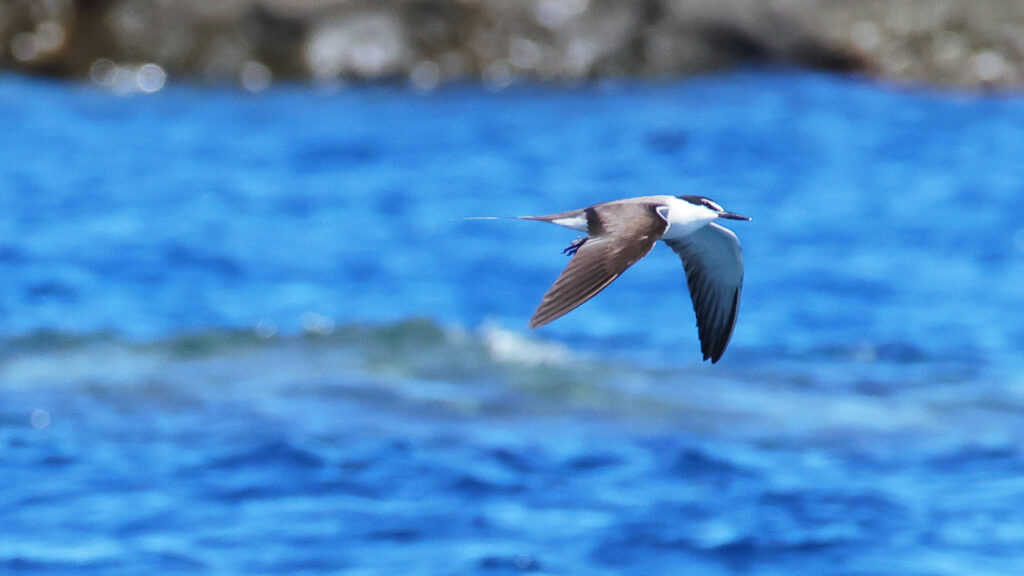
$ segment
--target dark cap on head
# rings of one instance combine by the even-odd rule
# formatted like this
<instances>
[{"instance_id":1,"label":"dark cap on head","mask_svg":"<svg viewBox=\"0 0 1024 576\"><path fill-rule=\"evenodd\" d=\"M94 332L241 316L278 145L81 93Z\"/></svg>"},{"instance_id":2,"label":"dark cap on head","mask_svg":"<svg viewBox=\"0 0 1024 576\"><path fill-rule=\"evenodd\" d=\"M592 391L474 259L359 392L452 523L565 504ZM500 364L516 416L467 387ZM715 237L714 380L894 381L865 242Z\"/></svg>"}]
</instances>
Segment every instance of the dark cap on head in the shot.
<instances>
[{"instance_id":1,"label":"dark cap on head","mask_svg":"<svg viewBox=\"0 0 1024 576\"><path fill-rule=\"evenodd\" d=\"M697 195L682 195L677 197L695 205L705 207L717 213L718 217L727 219L748 221L752 220L751 218L730 212L726 211L718 204L712 200L706 197Z\"/></svg>"}]
</instances>

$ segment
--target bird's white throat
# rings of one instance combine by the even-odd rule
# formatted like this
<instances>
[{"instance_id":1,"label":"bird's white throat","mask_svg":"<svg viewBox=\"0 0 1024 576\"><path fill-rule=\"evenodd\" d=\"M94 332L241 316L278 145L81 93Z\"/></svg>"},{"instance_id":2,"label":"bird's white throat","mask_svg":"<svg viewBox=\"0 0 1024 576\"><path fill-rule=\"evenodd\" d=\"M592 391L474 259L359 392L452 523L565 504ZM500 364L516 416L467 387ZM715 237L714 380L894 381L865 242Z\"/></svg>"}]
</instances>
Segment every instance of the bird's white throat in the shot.
<instances>
[{"instance_id":1,"label":"bird's white throat","mask_svg":"<svg viewBox=\"0 0 1024 576\"><path fill-rule=\"evenodd\" d=\"M657 197L664 202L664 208L658 209L669 223L669 227L663 235L661 239L677 239L687 236L716 219L718 215L712 210L703 206L699 206L673 196L665 196Z\"/></svg>"}]
</instances>

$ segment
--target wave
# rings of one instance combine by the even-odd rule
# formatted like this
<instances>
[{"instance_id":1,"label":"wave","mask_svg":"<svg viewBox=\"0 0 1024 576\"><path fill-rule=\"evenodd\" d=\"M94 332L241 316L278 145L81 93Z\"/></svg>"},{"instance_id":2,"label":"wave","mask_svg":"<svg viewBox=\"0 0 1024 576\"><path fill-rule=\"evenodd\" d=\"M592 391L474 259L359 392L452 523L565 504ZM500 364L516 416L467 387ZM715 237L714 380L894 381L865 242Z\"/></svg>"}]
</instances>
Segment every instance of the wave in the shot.
<instances>
[{"instance_id":1,"label":"wave","mask_svg":"<svg viewBox=\"0 0 1024 576\"><path fill-rule=\"evenodd\" d=\"M387 325L356 323L336 326L320 318L304 322L305 330L298 334L282 334L263 324L249 330L211 330L140 342L110 333L78 334L48 331L4 339L0 345L0 366L3 389L24 389L111 386L138 387L169 384L180 390L211 390L245 387L251 392L267 392L279 385L299 389L316 388L327 394L374 390L391 393L393 401L431 395L463 411L469 403L494 411L504 394L519 394L547 399L572 399L578 405L599 404L610 377L607 366L570 351L566 345L523 336L490 324L474 331L444 326L430 319L414 318ZM523 403L510 403L510 409L522 408ZM620 365L611 372L628 370Z\"/></svg>"},{"instance_id":2,"label":"wave","mask_svg":"<svg viewBox=\"0 0 1024 576\"><path fill-rule=\"evenodd\" d=\"M1012 383L970 376L968 381L943 380L936 375L946 367L922 362L907 364L902 356L890 366L869 365L857 376L860 360L841 361L845 354L826 356L822 363L798 362L793 358L731 367L727 365L653 366L593 353L486 324L474 330L443 325L423 317L382 325L359 323L334 325L321 318L305 322L306 330L298 334L281 334L262 326L247 330L213 330L148 341L135 341L109 333L85 334L42 332L2 340L0 357L0 391L29 391L55 398L71 395L116 403L128 411L144 406L160 410L204 409L220 402L247 402L262 410L313 413L315 409L296 408L304 403L330 404L332 414L382 414L403 418L582 418L667 427L732 439L802 438L809 443L852 441L885 434L948 435L954 430L991 431L998 437L1015 436L1021 427L1015 423L1024 412L1024 393Z\"/></svg>"}]
</instances>

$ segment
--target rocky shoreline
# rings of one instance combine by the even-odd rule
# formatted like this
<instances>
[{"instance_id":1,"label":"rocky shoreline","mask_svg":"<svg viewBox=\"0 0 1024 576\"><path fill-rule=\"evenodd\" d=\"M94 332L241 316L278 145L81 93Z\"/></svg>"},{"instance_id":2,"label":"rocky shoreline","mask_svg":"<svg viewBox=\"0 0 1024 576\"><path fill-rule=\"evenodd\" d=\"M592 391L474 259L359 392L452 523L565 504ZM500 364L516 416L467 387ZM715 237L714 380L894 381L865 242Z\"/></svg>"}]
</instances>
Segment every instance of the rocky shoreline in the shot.
<instances>
[{"instance_id":1,"label":"rocky shoreline","mask_svg":"<svg viewBox=\"0 0 1024 576\"><path fill-rule=\"evenodd\" d=\"M477 80L497 89L521 80L563 83L622 77L667 78L750 65L777 65L856 73L897 82L977 89L1013 90L1024 86L1024 1L1005 0L400 0L10 0L0 5L0 67L28 73L90 79L114 87L158 88L166 78L235 83L257 92L276 79L309 79L318 82L381 80L405 82L425 91L450 81Z\"/></svg>"}]
</instances>

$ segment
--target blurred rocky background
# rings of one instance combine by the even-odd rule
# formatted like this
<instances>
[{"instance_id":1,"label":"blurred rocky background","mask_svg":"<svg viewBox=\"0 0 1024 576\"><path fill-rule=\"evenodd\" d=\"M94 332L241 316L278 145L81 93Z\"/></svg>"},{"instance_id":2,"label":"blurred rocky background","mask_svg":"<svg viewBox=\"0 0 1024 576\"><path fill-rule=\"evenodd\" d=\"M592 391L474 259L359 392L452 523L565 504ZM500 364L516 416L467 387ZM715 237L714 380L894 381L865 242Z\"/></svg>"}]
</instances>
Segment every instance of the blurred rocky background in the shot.
<instances>
[{"instance_id":1,"label":"blurred rocky background","mask_svg":"<svg viewBox=\"0 0 1024 576\"><path fill-rule=\"evenodd\" d=\"M158 90L167 78L233 83L258 92L276 79L310 79L325 83L385 79L427 90L453 80L478 80L498 89L521 80L563 82L624 77L671 77L747 65L778 65L855 72L894 81L956 87L1011 89L1024 85L1024 0L207 0L0 0L0 67L35 74L87 79L120 91Z\"/></svg>"}]
</instances>

